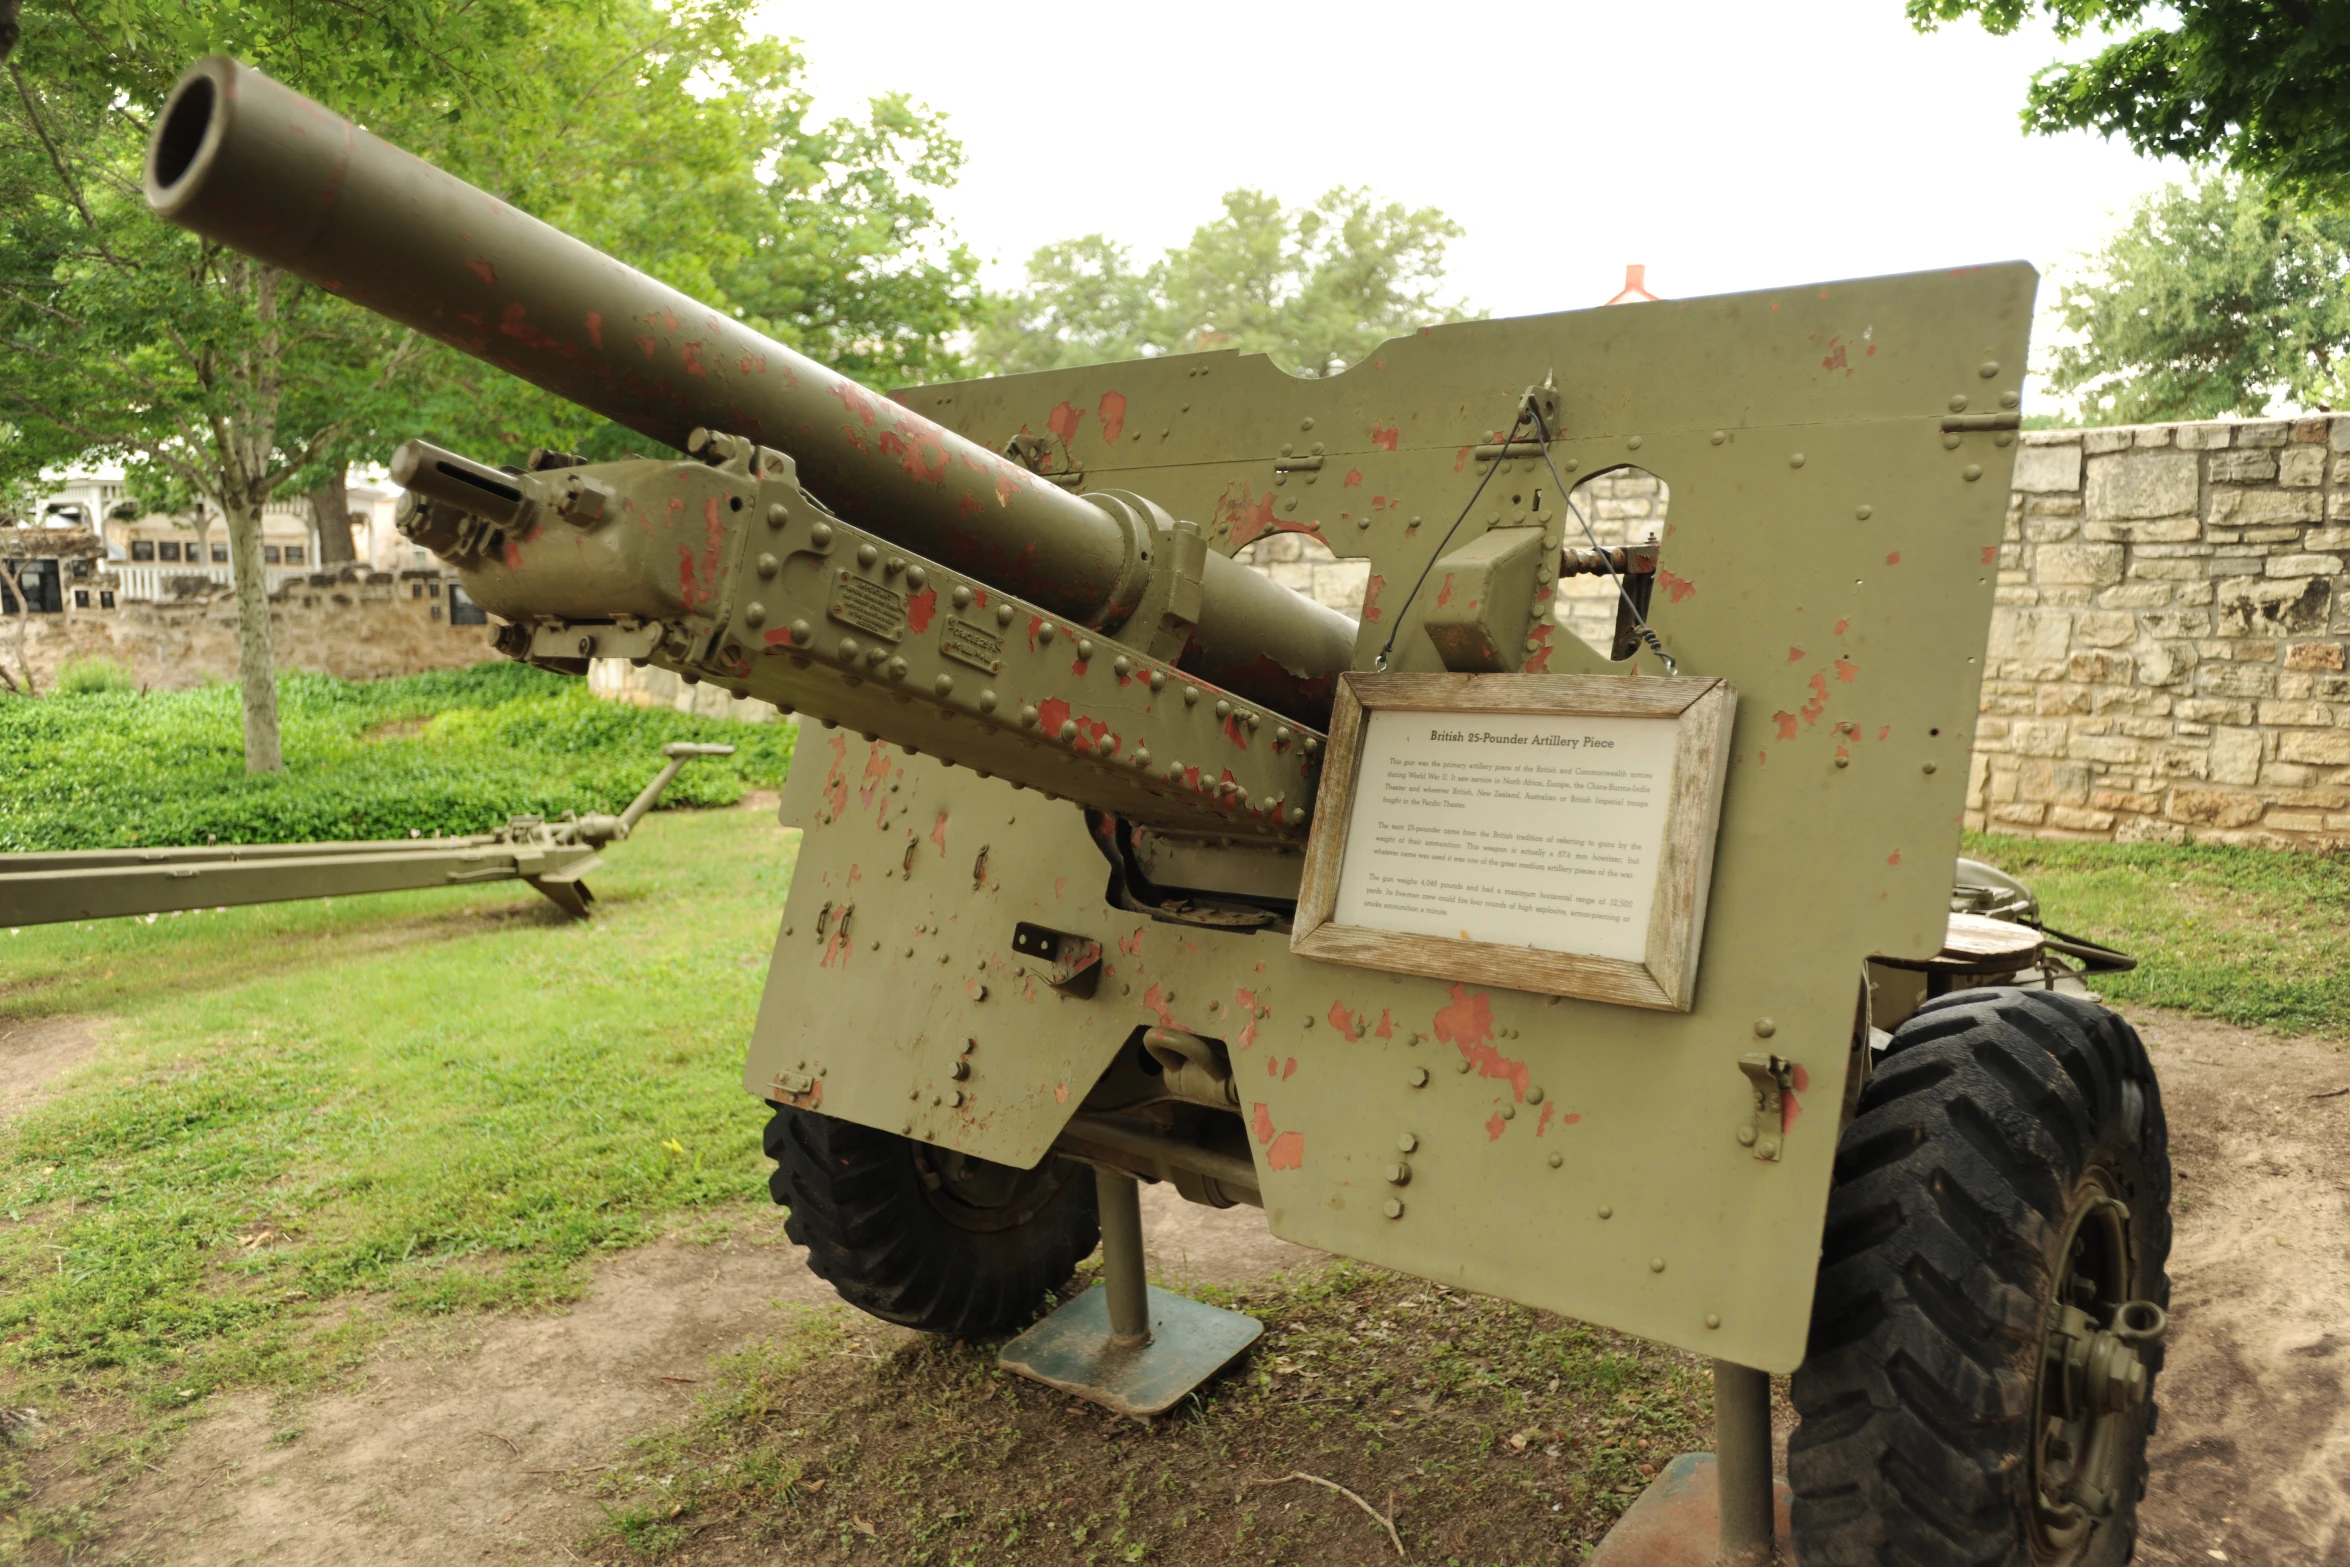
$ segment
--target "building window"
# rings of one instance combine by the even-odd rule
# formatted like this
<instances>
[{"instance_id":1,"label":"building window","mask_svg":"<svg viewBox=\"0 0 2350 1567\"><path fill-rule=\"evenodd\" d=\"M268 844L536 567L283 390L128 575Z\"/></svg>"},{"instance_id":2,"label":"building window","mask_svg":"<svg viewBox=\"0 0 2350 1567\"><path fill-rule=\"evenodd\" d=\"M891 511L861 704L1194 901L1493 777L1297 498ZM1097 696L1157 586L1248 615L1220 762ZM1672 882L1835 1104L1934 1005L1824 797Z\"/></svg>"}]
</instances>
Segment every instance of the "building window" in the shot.
<instances>
[{"instance_id":1,"label":"building window","mask_svg":"<svg viewBox=\"0 0 2350 1567\"><path fill-rule=\"evenodd\" d=\"M284 563L288 565L301 565L305 563L305 546L295 545L289 545L284 547Z\"/></svg>"},{"instance_id":2,"label":"building window","mask_svg":"<svg viewBox=\"0 0 2350 1567\"><path fill-rule=\"evenodd\" d=\"M264 564L280 564L282 552L279 546L265 545L262 552Z\"/></svg>"},{"instance_id":3,"label":"building window","mask_svg":"<svg viewBox=\"0 0 2350 1567\"><path fill-rule=\"evenodd\" d=\"M159 561L177 563L181 558L181 546L179 542L166 540L159 543L156 547L156 555Z\"/></svg>"},{"instance_id":4,"label":"building window","mask_svg":"<svg viewBox=\"0 0 2350 1567\"><path fill-rule=\"evenodd\" d=\"M90 590L83 588L76 588L73 595L75 609L86 609L91 607L91 597Z\"/></svg>"},{"instance_id":5,"label":"building window","mask_svg":"<svg viewBox=\"0 0 2350 1567\"><path fill-rule=\"evenodd\" d=\"M153 540L135 539L130 544L130 557L133 562L153 562L156 558L156 548Z\"/></svg>"},{"instance_id":6,"label":"building window","mask_svg":"<svg viewBox=\"0 0 2350 1567\"><path fill-rule=\"evenodd\" d=\"M103 609L112 609L116 607L116 597L113 591L101 589L99 593L99 607Z\"/></svg>"},{"instance_id":7,"label":"building window","mask_svg":"<svg viewBox=\"0 0 2350 1567\"><path fill-rule=\"evenodd\" d=\"M424 585L420 582L411 582L411 599L422 599L424 595Z\"/></svg>"},{"instance_id":8,"label":"building window","mask_svg":"<svg viewBox=\"0 0 2350 1567\"><path fill-rule=\"evenodd\" d=\"M64 607L62 580L57 559L21 559L15 566L16 593L0 590L0 613L18 613L20 597L24 607L35 613L60 613Z\"/></svg>"},{"instance_id":9,"label":"building window","mask_svg":"<svg viewBox=\"0 0 2350 1567\"><path fill-rule=\"evenodd\" d=\"M87 557L78 557L72 560L70 567L70 575L77 579L86 579L93 575L94 567L92 560Z\"/></svg>"},{"instance_id":10,"label":"building window","mask_svg":"<svg viewBox=\"0 0 2350 1567\"><path fill-rule=\"evenodd\" d=\"M210 545L210 560L216 564L226 564L229 558L228 546L224 543L216 542Z\"/></svg>"},{"instance_id":11,"label":"building window","mask_svg":"<svg viewBox=\"0 0 2350 1567\"><path fill-rule=\"evenodd\" d=\"M428 591L432 597L438 598L441 593L441 585L440 581L436 579L430 583Z\"/></svg>"},{"instance_id":12,"label":"building window","mask_svg":"<svg viewBox=\"0 0 2350 1567\"><path fill-rule=\"evenodd\" d=\"M448 587L449 623L453 625L486 625L488 617L486 612L466 595L458 584L452 582Z\"/></svg>"}]
</instances>

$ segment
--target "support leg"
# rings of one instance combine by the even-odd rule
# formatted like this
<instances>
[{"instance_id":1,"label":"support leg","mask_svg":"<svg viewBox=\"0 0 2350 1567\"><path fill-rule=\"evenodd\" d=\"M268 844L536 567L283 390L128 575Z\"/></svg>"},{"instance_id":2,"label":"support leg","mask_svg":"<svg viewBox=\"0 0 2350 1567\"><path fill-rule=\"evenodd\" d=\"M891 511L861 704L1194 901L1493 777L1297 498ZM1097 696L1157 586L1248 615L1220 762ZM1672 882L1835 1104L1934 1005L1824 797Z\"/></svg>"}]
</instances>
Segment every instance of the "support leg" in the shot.
<instances>
[{"instance_id":1,"label":"support leg","mask_svg":"<svg viewBox=\"0 0 2350 1567\"><path fill-rule=\"evenodd\" d=\"M1716 1417L1716 1456L1719 1496L1720 1560L1724 1567L1766 1567L1774 1560L1774 1491L1771 1460L1770 1380L1765 1372L1716 1359L1713 1363Z\"/></svg>"},{"instance_id":2,"label":"support leg","mask_svg":"<svg viewBox=\"0 0 2350 1567\"><path fill-rule=\"evenodd\" d=\"M1095 1173L1103 1262L1103 1281L1106 1292L1109 1335L1115 1343L1133 1345L1148 1343L1151 1335L1138 1181L1131 1176L1096 1166Z\"/></svg>"}]
</instances>

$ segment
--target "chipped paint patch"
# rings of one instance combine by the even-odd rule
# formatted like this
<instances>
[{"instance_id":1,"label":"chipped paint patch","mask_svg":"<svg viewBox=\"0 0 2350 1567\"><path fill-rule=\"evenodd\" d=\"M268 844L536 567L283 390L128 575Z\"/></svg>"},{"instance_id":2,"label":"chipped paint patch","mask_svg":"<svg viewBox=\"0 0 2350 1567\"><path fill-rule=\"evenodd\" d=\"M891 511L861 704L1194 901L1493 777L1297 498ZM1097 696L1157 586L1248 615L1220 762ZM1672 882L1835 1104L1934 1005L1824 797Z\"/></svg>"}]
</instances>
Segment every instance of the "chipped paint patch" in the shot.
<instances>
[{"instance_id":1,"label":"chipped paint patch","mask_svg":"<svg viewBox=\"0 0 2350 1567\"><path fill-rule=\"evenodd\" d=\"M845 735L835 734L826 740L826 745L833 753L821 795L827 806L829 818L837 818L845 809L848 790L845 765L847 742Z\"/></svg>"},{"instance_id":2,"label":"chipped paint patch","mask_svg":"<svg viewBox=\"0 0 2350 1567\"><path fill-rule=\"evenodd\" d=\"M1170 1005L1165 1001L1162 984L1154 983L1147 989L1142 998L1143 1007L1156 1016L1161 1026L1172 1028L1178 1026Z\"/></svg>"},{"instance_id":3,"label":"chipped paint patch","mask_svg":"<svg viewBox=\"0 0 2350 1567\"><path fill-rule=\"evenodd\" d=\"M1698 590L1693 582L1660 567L1656 573L1659 584L1665 588L1670 603L1677 604L1694 594Z\"/></svg>"},{"instance_id":4,"label":"chipped paint patch","mask_svg":"<svg viewBox=\"0 0 2350 1567\"><path fill-rule=\"evenodd\" d=\"M1268 1168L1276 1170L1296 1170L1302 1168L1304 1141L1301 1133L1293 1130L1278 1134L1267 1148L1266 1159Z\"/></svg>"},{"instance_id":5,"label":"chipped paint patch","mask_svg":"<svg viewBox=\"0 0 2350 1567\"><path fill-rule=\"evenodd\" d=\"M1097 416L1105 443L1116 443L1122 435L1126 418L1127 398L1116 390L1103 393L1097 407Z\"/></svg>"},{"instance_id":6,"label":"chipped paint patch","mask_svg":"<svg viewBox=\"0 0 2350 1567\"><path fill-rule=\"evenodd\" d=\"M1369 577L1366 584L1362 607L1362 616L1365 621L1375 622L1381 619L1383 612L1377 602L1386 583L1383 575L1374 574Z\"/></svg>"},{"instance_id":7,"label":"chipped paint patch","mask_svg":"<svg viewBox=\"0 0 2350 1567\"><path fill-rule=\"evenodd\" d=\"M1400 438L1400 427L1396 424L1383 424L1375 421L1372 427L1370 439L1374 446L1384 451L1392 453L1397 450Z\"/></svg>"},{"instance_id":8,"label":"chipped paint patch","mask_svg":"<svg viewBox=\"0 0 2350 1567\"><path fill-rule=\"evenodd\" d=\"M1504 1134L1509 1124L1497 1109L1485 1124L1489 1141L1498 1141Z\"/></svg>"},{"instance_id":9,"label":"chipped paint patch","mask_svg":"<svg viewBox=\"0 0 2350 1567\"><path fill-rule=\"evenodd\" d=\"M1389 1009L1383 1009L1380 1016L1380 1020L1373 1032L1375 1036L1384 1039L1392 1038L1394 1030L1392 1017Z\"/></svg>"},{"instance_id":10,"label":"chipped paint patch","mask_svg":"<svg viewBox=\"0 0 2350 1567\"><path fill-rule=\"evenodd\" d=\"M1470 991L1464 984L1450 985L1451 1003L1434 1014L1433 1031L1440 1041L1451 1044L1486 1077L1510 1082L1516 1099L1523 1102L1531 1075L1525 1062L1504 1057L1493 1042L1495 1035L1489 995Z\"/></svg>"}]
</instances>

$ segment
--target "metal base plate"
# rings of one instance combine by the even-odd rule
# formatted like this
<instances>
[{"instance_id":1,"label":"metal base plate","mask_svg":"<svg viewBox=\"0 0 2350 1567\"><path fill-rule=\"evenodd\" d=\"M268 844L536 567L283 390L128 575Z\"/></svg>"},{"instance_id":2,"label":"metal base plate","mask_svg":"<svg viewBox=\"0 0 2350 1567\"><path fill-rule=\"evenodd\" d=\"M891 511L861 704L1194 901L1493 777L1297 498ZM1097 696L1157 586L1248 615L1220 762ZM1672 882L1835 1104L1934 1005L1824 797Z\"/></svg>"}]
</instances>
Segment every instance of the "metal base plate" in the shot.
<instances>
[{"instance_id":1,"label":"metal base plate","mask_svg":"<svg viewBox=\"0 0 2350 1567\"><path fill-rule=\"evenodd\" d=\"M1713 1453L1686 1453L1674 1458L1626 1511L1585 1562L1584 1567L1716 1567L1720 1551L1718 1477ZM1790 1541L1791 1490L1783 1479L1774 1479L1775 1530L1781 1567L1794 1567Z\"/></svg>"},{"instance_id":2,"label":"metal base plate","mask_svg":"<svg viewBox=\"0 0 2350 1567\"><path fill-rule=\"evenodd\" d=\"M1110 1337L1106 1286L1097 1285L1003 1346L997 1361L1004 1368L1124 1414L1145 1417L1164 1412L1234 1359L1261 1335L1263 1323L1244 1314L1209 1306L1154 1287L1147 1290L1152 1339L1140 1345L1120 1344Z\"/></svg>"}]
</instances>

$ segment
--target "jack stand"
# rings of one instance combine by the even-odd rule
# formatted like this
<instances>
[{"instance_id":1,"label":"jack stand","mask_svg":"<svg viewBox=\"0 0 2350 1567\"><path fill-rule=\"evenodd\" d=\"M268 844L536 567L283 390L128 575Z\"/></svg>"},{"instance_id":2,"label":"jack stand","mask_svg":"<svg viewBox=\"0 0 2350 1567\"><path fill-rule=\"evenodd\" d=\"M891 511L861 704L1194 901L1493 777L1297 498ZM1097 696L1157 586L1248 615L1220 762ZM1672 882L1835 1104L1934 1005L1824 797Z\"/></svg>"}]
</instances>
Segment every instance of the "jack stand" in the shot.
<instances>
[{"instance_id":1,"label":"jack stand","mask_svg":"<svg viewBox=\"0 0 2350 1567\"><path fill-rule=\"evenodd\" d=\"M1776 1540L1786 1534L1791 1496L1785 1484L1772 1479L1769 1380L1765 1372L1717 1360L1714 1364L1717 1454L1693 1453L1677 1456L1622 1516L1586 1562L1584 1567L1769 1567L1775 1560Z\"/></svg>"},{"instance_id":2,"label":"jack stand","mask_svg":"<svg viewBox=\"0 0 2350 1567\"><path fill-rule=\"evenodd\" d=\"M1097 1168L1095 1172L1103 1254L1103 1281L1004 1345L997 1361L1004 1368L1127 1415L1147 1418L1169 1409L1240 1354L1261 1334L1262 1324L1252 1317L1199 1303L1147 1285L1137 1180L1130 1176Z\"/></svg>"}]
</instances>

